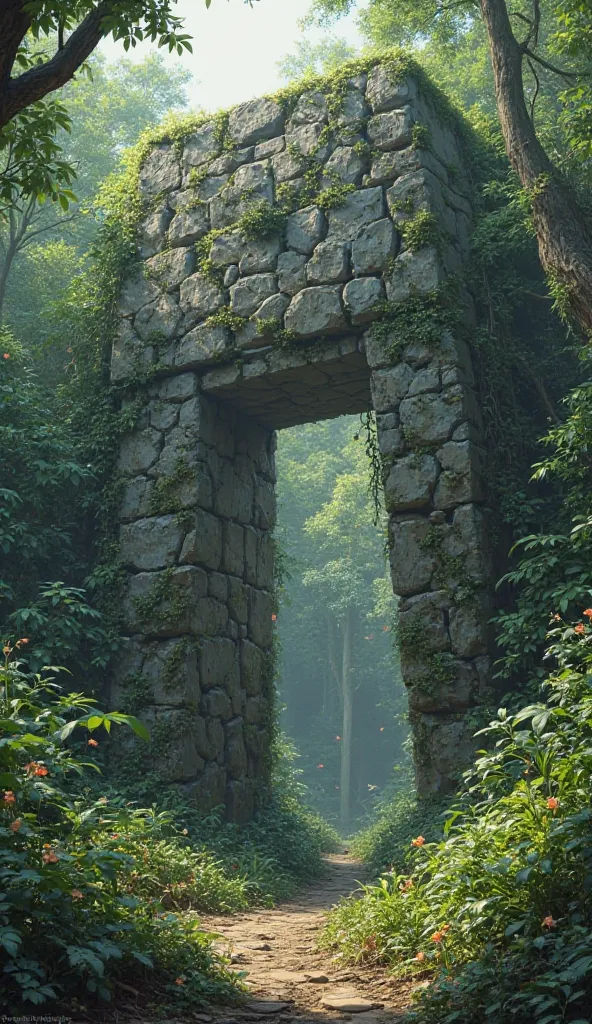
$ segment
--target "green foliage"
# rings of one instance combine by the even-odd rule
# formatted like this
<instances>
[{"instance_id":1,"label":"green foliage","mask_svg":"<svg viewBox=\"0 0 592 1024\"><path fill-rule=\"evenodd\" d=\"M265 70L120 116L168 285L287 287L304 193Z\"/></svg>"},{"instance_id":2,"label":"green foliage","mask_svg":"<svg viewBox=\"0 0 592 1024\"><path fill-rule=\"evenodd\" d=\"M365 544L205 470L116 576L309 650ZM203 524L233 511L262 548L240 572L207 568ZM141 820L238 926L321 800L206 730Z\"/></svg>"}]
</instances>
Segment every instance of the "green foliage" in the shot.
<instances>
[{"instance_id":1,"label":"green foliage","mask_svg":"<svg viewBox=\"0 0 592 1024\"><path fill-rule=\"evenodd\" d=\"M409 779L403 785L396 774L393 787L388 787L376 803L370 823L361 829L350 843L351 854L365 862L374 874L380 874L388 869L398 874L404 872L407 853L412 839L421 833L428 842L436 842L443 837L445 812L450 803L450 799L439 797L418 800Z\"/></svg>"},{"instance_id":2,"label":"green foliage","mask_svg":"<svg viewBox=\"0 0 592 1024\"><path fill-rule=\"evenodd\" d=\"M406 246L412 253L428 246L439 246L441 239L441 231L436 217L432 212L420 210L411 218L403 221L400 226L400 232Z\"/></svg>"},{"instance_id":3,"label":"green foliage","mask_svg":"<svg viewBox=\"0 0 592 1024\"><path fill-rule=\"evenodd\" d=\"M562 622L550 631L548 652L559 667L547 684L547 700L530 706L511 716L503 708L483 732L492 748L482 752L466 779L467 798L447 814L445 839L430 843L422 833L410 846L405 873L395 872L382 878L378 885L367 887L363 900L346 902L333 914L326 940L339 946L347 957L378 956L400 974L436 971L436 986L423 995L417 1018L422 1021L481 1018L466 1015L476 1007L474 981L480 979L479 1008L487 1020L529 1022L543 1017L550 1022L560 1022L567 999L573 1019L586 1008L592 989L592 959L583 956L592 939L592 906L586 881L592 861L589 827L590 815L587 779L592 724L589 651L592 629L586 624L571 626ZM544 1008L539 997L544 990L548 996ZM502 982L504 973L510 975L511 983ZM496 1008L487 1019L487 1005ZM463 965L474 962L466 973Z\"/></svg>"},{"instance_id":4,"label":"green foliage","mask_svg":"<svg viewBox=\"0 0 592 1024\"><path fill-rule=\"evenodd\" d=\"M113 724L126 724L146 740L146 729L134 718L118 713L103 713L83 694L61 694L51 669L31 677L17 659L26 641L4 646L4 659L0 672L0 711L4 736L0 750L0 878L3 886L0 902L0 997L6 1010L47 1003L69 1004L73 999L111 1001L118 979L143 987L149 974L154 991L175 996L175 977L183 977L183 993L198 1003L215 996L234 997L234 981L212 949L210 937L200 930L197 920L178 916L171 908L206 903L218 870L211 859L185 855L181 835L164 841L166 831L174 833L168 818L99 797L72 781L99 767L91 752L100 744L94 736L110 732ZM174 884L188 889L180 899Z\"/></svg>"},{"instance_id":5,"label":"green foliage","mask_svg":"<svg viewBox=\"0 0 592 1024\"><path fill-rule=\"evenodd\" d=\"M251 204L237 221L237 228L247 240L258 240L267 238L281 233L285 227L286 214L279 208L262 199Z\"/></svg>"}]
</instances>

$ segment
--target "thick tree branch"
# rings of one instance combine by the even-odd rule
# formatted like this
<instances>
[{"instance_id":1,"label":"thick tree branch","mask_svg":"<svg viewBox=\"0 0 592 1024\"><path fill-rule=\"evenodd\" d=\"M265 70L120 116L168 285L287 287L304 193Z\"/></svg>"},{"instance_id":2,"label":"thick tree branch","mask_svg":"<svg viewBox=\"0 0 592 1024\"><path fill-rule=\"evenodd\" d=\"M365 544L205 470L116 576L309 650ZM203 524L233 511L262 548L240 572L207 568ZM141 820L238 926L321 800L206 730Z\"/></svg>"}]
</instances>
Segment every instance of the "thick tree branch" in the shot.
<instances>
[{"instance_id":1,"label":"thick tree branch","mask_svg":"<svg viewBox=\"0 0 592 1024\"><path fill-rule=\"evenodd\" d=\"M94 50L104 35L101 25L111 6L108 0L103 0L87 16L51 60L31 68L19 76L4 83L0 82L0 128L26 107L66 84Z\"/></svg>"},{"instance_id":2,"label":"thick tree branch","mask_svg":"<svg viewBox=\"0 0 592 1024\"><path fill-rule=\"evenodd\" d=\"M532 60L537 62L546 69L568 80L574 81L584 76L581 73L579 74L568 72L552 64L534 52L527 46L523 46L524 53Z\"/></svg>"}]
</instances>

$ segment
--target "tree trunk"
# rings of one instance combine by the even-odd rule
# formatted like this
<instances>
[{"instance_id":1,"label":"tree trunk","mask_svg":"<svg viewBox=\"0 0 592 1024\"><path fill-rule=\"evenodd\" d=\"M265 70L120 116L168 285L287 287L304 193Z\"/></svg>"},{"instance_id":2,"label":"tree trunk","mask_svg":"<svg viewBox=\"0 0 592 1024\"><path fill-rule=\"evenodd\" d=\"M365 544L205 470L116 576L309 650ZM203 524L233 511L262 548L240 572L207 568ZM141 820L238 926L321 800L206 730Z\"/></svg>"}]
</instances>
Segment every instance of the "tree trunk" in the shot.
<instances>
[{"instance_id":1,"label":"tree trunk","mask_svg":"<svg viewBox=\"0 0 592 1024\"><path fill-rule=\"evenodd\" d=\"M350 606L347 610L343 629L342 668L341 680L342 706L341 766L340 775L340 825L344 835L349 831L350 819L351 762L352 756L353 698L352 663L353 629L353 610Z\"/></svg>"},{"instance_id":2,"label":"tree trunk","mask_svg":"<svg viewBox=\"0 0 592 1024\"><path fill-rule=\"evenodd\" d=\"M505 0L479 0L488 36L494 75L498 113L509 159L523 186L532 195L532 210L542 266L550 278L566 290L570 310L584 332L592 332L592 236L572 189L547 156L537 137L525 103L522 68L526 45L518 42L512 31Z\"/></svg>"}]
</instances>

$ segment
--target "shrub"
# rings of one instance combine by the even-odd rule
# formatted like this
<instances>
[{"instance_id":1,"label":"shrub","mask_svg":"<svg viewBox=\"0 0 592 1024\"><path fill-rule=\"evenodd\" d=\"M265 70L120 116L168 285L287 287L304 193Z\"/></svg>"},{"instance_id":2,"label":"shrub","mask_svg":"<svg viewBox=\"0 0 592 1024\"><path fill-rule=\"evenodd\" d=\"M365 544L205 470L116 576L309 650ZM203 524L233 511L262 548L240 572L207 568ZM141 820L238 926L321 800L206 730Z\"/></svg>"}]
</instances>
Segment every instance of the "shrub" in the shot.
<instances>
[{"instance_id":1,"label":"shrub","mask_svg":"<svg viewBox=\"0 0 592 1024\"><path fill-rule=\"evenodd\" d=\"M197 1003L218 994L230 999L236 992L234 980L212 949L210 937L201 932L197 919L171 914L166 904L181 905L174 885L181 870L201 871L200 857L169 863L169 885L161 898L159 881L149 880L144 866L163 857L167 848L158 832L170 823L99 797L77 796L70 779L95 766L82 752L98 746L94 734L102 727L109 732L113 724L125 724L146 737L144 726L128 715L99 712L90 699L80 694L60 695L54 676L45 671L30 677L16 657L27 641L4 645L4 663L0 670L0 951L0 1001L4 1008L17 1009L27 1003L57 1002L69 1006L74 998L110 1000L120 979L141 989L149 972L151 992ZM201 899L209 878L206 864L195 887ZM85 729L86 743L76 738Z\"/></svg>"},{"instance_id":2,"label":"shrub","mask_svg":"<svg viewBox=\"0 0 592 1024\"><path fill-rule=\"evenodd\" d=\"M547 684L546 702L528 706L510 717L504 708L484 731L493 748L480 754L467 778L467 798L447 815L445 839L430 843L421 834L411 843L406 873L390 872L376 885L366 887L361 901L345 900L332 916L325 940L349 958L377 957L401 974L433 973L437 984L422 993L415 1019L443 1024L454 1021L537 1024L582 1020L592 997L592 845L590 795L592 760L592 628L587 620L568 626L557 615L548 637L548 654L559 666Z\"/></svg>"}]
</instances>

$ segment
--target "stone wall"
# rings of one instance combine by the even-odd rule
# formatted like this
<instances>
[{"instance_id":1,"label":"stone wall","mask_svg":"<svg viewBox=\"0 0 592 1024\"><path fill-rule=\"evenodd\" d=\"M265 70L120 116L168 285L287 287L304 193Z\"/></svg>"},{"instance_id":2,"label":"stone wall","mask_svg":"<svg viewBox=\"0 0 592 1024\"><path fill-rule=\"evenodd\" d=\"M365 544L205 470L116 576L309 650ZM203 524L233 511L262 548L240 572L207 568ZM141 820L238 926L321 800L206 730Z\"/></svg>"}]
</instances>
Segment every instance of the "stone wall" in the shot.
<instances>
[{"instance_id":1,"label":"stone wall","mask_svg":"<svg viewBox=\"0 0 592 1024\"><path fill-rule=\"evenodd\" d=\"M204 811L224 802L230 819L248 819L269 764L273 595L274 429L374 408L383 463L394 593L400 595L402 663L414 731L418 784L423 793L450 787L471 742L463 714L487 693L491 578L480 415L468 344L442 328L420 341L399 336L387 317L407 303L431 302L451 277L456 278L460 318L471 328L471 302L462 285L462 262L470 234L471 208L465 193L462 154L452 125L413 78L398 79L390 65L378 65L350 78L338 99L320 89L304 91L287 110L271 99L252 101L232 110L223 132L219 118L196 128L180 144L164 141L151 150L141 169L140 186L146 212L139 231L138 262L124 284L120 301L121 325L112 360L112 378L125 394L127 384L147 377L138 422L122 444L119 470L125 482L121 511L121 558L129 574L124 601L126 648L110 698L119 705L132 685L142 697L142 716L153 728L159 769L165 781L181 785ZM268 218L269 227L254 238L249 210Z\"/></svg>"}]
</instances>

